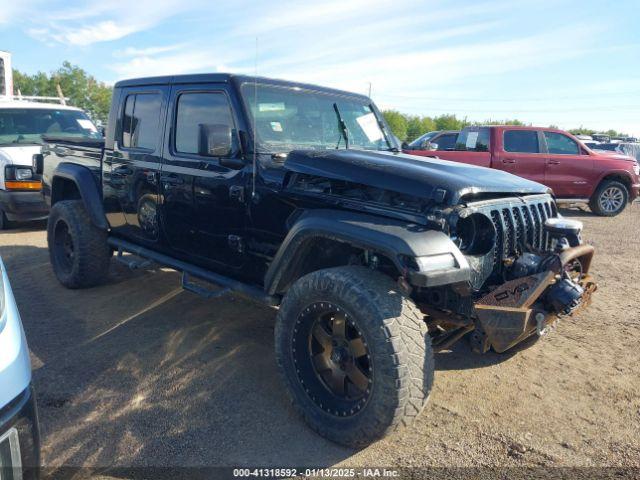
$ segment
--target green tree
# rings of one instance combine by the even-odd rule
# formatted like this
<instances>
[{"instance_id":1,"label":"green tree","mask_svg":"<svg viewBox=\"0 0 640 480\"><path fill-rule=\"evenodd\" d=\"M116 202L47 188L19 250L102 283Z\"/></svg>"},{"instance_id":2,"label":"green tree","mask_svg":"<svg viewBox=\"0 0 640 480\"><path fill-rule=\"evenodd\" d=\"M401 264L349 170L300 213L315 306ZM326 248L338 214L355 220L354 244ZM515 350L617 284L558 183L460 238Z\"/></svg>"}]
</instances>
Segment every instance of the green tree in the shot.
<instances>
[{"instance_id":1,"label":"green tree","mask_svg":"<svg viewBox=\"0 0 640 480\"><path fill-rule=\"evenodd\" d=\"M391 129L394 135L401 141L405 141L407 138L407 130L408 124L407 120L405 116L399 112L394 110L386 110L382 112L385 119L387 123Z\"/></svg>"},{"instance_id":2,"label":"green tree","mask_svg":"<svg viewBox=\"0 0 640 480\"><path fill-rule=\"evenodd\" d=\"M90 75L84 70L65 61L59 69L48 75L42 71L30 76L14 69L14 89L23 95L58 96L56 85L60 86L64 96L69 98L69 104L84 109L94 120L106 123L111 102L112 88Z\"/></svg>"},{"instance_id":3,"label":"green tree","mask_svg":"<svg viewBox=\"0 0 640 480\"><path fill-rule=\"evenodd\" d=\"M458 119L455 114L445 114L434 117L435 129L438 130L459 130L470 124L465 118L463 119Z\"/></svg>"}]
</instances>

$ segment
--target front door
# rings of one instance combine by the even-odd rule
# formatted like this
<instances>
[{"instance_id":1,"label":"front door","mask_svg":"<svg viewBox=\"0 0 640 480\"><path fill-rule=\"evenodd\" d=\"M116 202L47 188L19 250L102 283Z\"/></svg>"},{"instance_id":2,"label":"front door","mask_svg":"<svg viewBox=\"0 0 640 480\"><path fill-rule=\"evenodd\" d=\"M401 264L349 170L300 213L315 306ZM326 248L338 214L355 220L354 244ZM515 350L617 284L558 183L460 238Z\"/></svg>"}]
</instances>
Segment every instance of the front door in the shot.
<instances>
[{"instance_id":1,"label":"front door","mask_svg":"<svg viewBox=\"0 0 640 480\"><path fill-rule=\"evenodd\" d=\"M126 89L122 93L119 117L117 124L113 151L108 152L109 175L105 177L105 186L108 191L108 196L117 198L117 203L122 214L122 222L112 222L113 231L127 237L133 237L142 242L155 243L158 239L158 177L161 163L165 112L165 106L168 99L169 88L157 86Z\"/></svg>"},{"instance_id":2,"label":"front door","mask_svg":"<svg viewBox=\"0 0 640 480\"><path fill-rule=\"evenodd\" d=\"M229 168L224 160L240 159L237 124L226 84L177 85L172 88L170 106L170 120L167 125L164 160L161 173L162 209L163 227L171 247L188 254L196 262L214 269L240 268L244 258L243 232L245 212L245 198L244 187L248 180L249 173L242 169ZM232 150L222 156L211 156L202 149L201 132L211 125L217 126L226 125L232 129Z\"/></svg>"},{"instance_id":3,"label":"front door","mask_svg":"<svg viewBox=\"0 0 640 480\"><path fill-rule=\"evenodd\" d=\"M593 179L593 161L586 151L573 139L563 133L544 131L547 154L545 177L545 184L552 188L557 198L587 198L591 192Z\"/></svg>"},{"instance_id":4,"label":"front door","mask_svg":"<svg viewBox=\"0 0 640 480\"><path fill-rule=\"evenodd\" d=\"M545 180L546 157L543 151L538 130L507 129L509 130L504 130L501 143L501 147L498 148L496 157L494 161L494 167L536 182L544 184Z\"/></svg>"}]
</instances>

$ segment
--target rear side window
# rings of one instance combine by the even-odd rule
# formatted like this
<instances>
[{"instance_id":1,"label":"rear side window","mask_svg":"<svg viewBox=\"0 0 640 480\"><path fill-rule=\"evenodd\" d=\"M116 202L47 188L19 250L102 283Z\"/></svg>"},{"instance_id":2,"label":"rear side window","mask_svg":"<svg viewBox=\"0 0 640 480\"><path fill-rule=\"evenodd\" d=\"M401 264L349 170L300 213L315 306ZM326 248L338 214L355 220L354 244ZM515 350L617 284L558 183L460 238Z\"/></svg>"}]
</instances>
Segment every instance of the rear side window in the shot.
<instances>
[{"instance_id":1,"label":"rear side window","mask_svg":"<svg viewBox=\"0 0 640 480\"><path fill-rule=\"evenodd\" d=\"M123 119L122 122L122 146L126 148L136 148L154 150L156 146L159 133L159 122L161 111L161 99L159 94L155 93L138 94L128 95L126 99Z\"/></svg>"},{"instance_id":2,"label":"rear side window","mask_svg":"<svg viewBox=\"0 0 640 480\"><path fill-rule=\"evenodd\" d=\"M525 153L539 153L538 135L537 131L523 130L509 130L504 132L504 150L508 152Z\"/></svg>"},{"instance_id":3,"label":"rear side window","mask_svg":"<svg viewBox=\"0 0 640 480\"><path fill-rule=\"evenodd\" d=\"M194 92L181 94L178 98L176 121L175 150L181 153L198 154L200 125L214 124L227 125L233 130L234 126L230 105L224 93L212 93Z\"/></svg>"},{"instance_id":4,"label":"rear side window","mask_svg":"<svg viewBox=\"0 0 640 480\"><path fill-rule=\"evenodd\" d=\"M553 132L544 132L549 154L571 154L576 155L580 153L577 143L565 135Z\"/></svg>"},{"instance_id":5,"label":"rear side window","mask_svg":"<svg viewBox=\"0 0 640 480\"><path fill-rule=\"evenodd\" d=\"M461 131L456 140L455 149L465 151L485 152L489 151L490 133L489 128L481 127L472 127Z\"/></svg>"}]
</instances>

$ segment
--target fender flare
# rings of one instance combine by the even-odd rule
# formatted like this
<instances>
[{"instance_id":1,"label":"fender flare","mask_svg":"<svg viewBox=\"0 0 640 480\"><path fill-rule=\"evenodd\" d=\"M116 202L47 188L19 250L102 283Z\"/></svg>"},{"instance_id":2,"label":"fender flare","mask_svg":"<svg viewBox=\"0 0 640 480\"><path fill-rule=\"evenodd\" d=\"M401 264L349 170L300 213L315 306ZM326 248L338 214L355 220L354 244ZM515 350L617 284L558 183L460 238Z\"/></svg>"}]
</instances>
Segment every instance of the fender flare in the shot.
<instances>
[{"instance_id":1,"label":"fender flare","mask_svg":"<svg viewBox=\"0 0 640 480\"><path fill-rule=\"evenodd\" d=\"M408 278L413 285L427 287L466 282L470 281L470 267L465 257L445 233L412 223L401 222L392 219L347 211L318 209L304 211L290 229L269 267L265 276L265 290L270 294L282 293L295 278L296 268L305 251L308 241L319 237L338 241L381 254L391 260L399 271ZM410 269L402 257L419 258L448 253L455 258L456 267L428 272L423 272Z\"/></svg>"},{"instance_id":2,"label":"fender flare","mask_svg":"<svg viewBox=\"0 0 640 480\"><path fill-rule=\"evenodd\" d=\"M59 164L55 169L52 175L51 207L57 202L63 200L53 187L58 177L74 183L84 204L86 210L95 226L103 230L108 230L109 226L105 213L99 188L94 175L89 168L76 164L64 162Z\"/></svg>"}]
</instances>

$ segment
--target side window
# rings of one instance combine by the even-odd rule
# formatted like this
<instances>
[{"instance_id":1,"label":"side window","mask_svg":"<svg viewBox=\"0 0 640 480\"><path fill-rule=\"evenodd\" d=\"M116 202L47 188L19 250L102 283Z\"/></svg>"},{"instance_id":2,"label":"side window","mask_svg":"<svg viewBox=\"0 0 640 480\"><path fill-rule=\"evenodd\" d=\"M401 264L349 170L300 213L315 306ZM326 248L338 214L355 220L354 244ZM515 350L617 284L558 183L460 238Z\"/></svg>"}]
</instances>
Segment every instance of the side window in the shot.
<instances>
[{"instance_id":1,"label":"side window","mask_svg":"<svg viewBox=\"0 0 640 480\"><path fill-rule=\"evenodd\" d=\"M525 130L508 130L504 132L504 149L506 152L527 153L539 153L538 135L537 131Z\"/></svg>"},{"instance_id":2,"label":"side window","mask_svg":"<svg viewBox=\"0 0 640 480\"><path fill-rule=\"evenodd\" d=\"M490 133L489 128L483 127L472 127L470 128L466 128L461 131L456 140L455 149L465 151L485 152L489 151Z\"/></svg>"},{"instance_id":3,"label":"side window","mask_svg":"<svg viewBox=\"0 0 640 480\"><path fill-rule=\"evenodd\" d=\"M156 146L159 132L158 128L161 111L161 99L159 94L149 94L145 93L127 96L125 104L124 115L122 121L122 146L128 148L137 148L154 150Z\"/></svg>"},{"instance_id":4,"label":"side window","mask_svg":"<svg viewBox=\"0 0 640 480\"><path fill-rule=\"evenodd\" d=\"M561 154L576 155L581 154L577 143L568 137L562 134L551 132L545 132L544 133L546 140L549 154Z\"/></svg>"},{"instance_id":5,"label":"side window","mask_svg":"<svg viewBox=\"0 0 640 480\"><path fill-rule=\"evenodd\" d=\"M441 136L433 141L438 145L438 150L443 150L454 149L457 137L457 134L446 134Z\"/></svg>"},{"instance_id":6,"label":"side window","mask_svg":"<svg viewBox=\"0 0 640 480\"><path fill-rule=\"evenodd\" d=\"M177 104L175 146L176 153L198 154L200 125L224 125L234 129L234 124L231 109L226 96L222 93L211 93L195 92L179 94Z\"/></svg>"}]
</instances>

